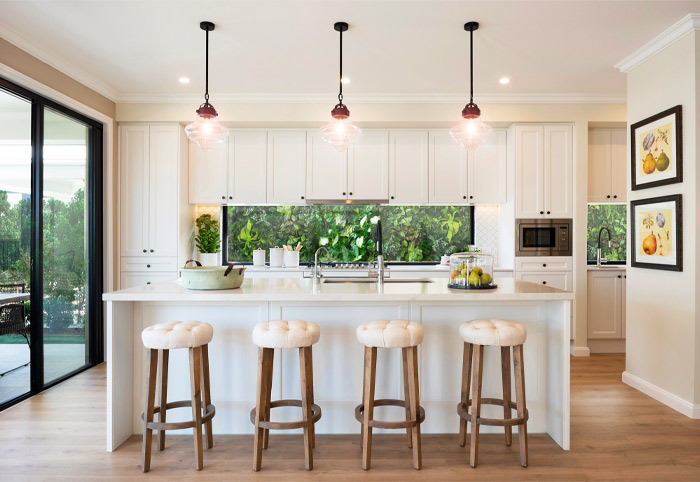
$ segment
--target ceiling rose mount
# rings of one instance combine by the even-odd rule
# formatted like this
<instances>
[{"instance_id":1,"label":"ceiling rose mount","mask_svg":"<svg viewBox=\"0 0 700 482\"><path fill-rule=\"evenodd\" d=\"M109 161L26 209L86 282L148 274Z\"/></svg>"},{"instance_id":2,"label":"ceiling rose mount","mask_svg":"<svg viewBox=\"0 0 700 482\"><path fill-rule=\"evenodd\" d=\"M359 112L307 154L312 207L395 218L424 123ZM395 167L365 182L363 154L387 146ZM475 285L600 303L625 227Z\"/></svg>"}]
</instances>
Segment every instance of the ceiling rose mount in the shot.
<instances>
[{"instance_id":1,"label":"ceiling rose mount","mask_svg":"<svg viewBox=\"0 0 700 482\"><path fill-rule=\"evenodd\" d=\"M356 126L349 121L350 111L343 102L343 33L349 29L348 23L344 22L336 22L333 29L339 33L339 85L338 102L331 111L331 115L332 119L320 129L321 138L335 149L340 152L344 151L361 133L360 128Z\"/></svg>"},{"instance_id":2,"label":"ceiling rose mount","mask_svg":"<svg viewBox=\"0 0 700 482\"><path fill-rule=\"evenodd\" d=\"M189 139L198 144L203 150L210 150L215 146L225 140L228 135L228 131L225 127L221 126L216 118L219 115L213 105L209 103L208 80L209 52L209 33L215 29L215 24L208 21L202 21L199 28L205 32L206 40L205 47L206 51L205 56L205 86L204 103L196 110L197 116L194 122L185 127L185 131Z\"/></svg>"},{"instance_id":3,"label":"ceiling rose mount","mask_svg":"<svg viewBox=\"0 0 700 482\"><path fill-rule=\"evenodd\" d=\"M479 23L475 21L471 21L464 24L464 30L469 32L470 36L470 99L468 103L462 111L463 122L453 127L450 132L453 138L464 147L470 150L474 149L487 140L492 131L491 127L483 122L480 118L481 112L479 108L473 101L473 43L473 34L479 27Z\"/></svg>"}]
</instances>

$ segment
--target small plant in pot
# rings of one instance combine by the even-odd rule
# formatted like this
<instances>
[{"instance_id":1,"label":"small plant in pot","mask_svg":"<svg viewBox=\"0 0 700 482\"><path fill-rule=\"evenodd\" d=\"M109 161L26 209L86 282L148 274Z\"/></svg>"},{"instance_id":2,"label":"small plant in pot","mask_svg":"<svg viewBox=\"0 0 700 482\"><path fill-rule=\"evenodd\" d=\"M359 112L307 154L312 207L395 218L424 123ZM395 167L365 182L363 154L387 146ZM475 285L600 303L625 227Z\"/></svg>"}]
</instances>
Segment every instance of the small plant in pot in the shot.
<instances>
[{"instance_id":1,"label":"small plant in pot","mask_svg":"<svg viewBox=\"0 0 700 482\"><path fill-rule=\"evenodd\" d=\"M196 219L197 234L195 238L196 246L200 253L200 262L205 266L217 266L217 254L220 250L220 230L218 221L209 214L203 214Z\"/></svg>"}]
</instances>

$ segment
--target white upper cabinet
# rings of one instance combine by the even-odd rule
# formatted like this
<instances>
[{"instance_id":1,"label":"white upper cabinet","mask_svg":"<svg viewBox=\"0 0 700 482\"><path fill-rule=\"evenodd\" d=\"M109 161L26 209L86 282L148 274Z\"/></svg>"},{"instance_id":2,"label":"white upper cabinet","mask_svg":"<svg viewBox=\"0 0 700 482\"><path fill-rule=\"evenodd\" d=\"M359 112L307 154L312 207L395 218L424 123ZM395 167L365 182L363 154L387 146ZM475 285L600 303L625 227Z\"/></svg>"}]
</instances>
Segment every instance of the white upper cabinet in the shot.
<instances>
[{"instance_id":1,"label":"white upper cabinet","mask_svg":"<svg viewBox=\"0 0 700 482\"><path fill-rule=\"evenodd\" d=\"M229 145L227 139L209 151L202 150L195 142L189 142L189 203L194 204L226 204L228 195L228 179Z\"/></svg>"},{"instance_id":2,"label":"white upper cabinet","mask_svg":"<svg viewBox=\"0 0 700 482\"><path fill-rule=\"evenodd\" d=\"M176 125L168 126L136 126L124 125L119 127L120 145L120 256L177 256L178 230L179 180L178 171L180 163L180 127Z\"/></svg>"},{"instance_id":3,"label":"white upper cabinet","mask_svg":"<svg viewBox=\"0 0 700 482\"><path fill-rule=\"evenodd\" d=\"M228 142L228 180L227 203L265 203L267 199L266 191L267 187L267 130L230 130Z\"/></svg>"},{"instance_id":4,"label":"white upper cabinet","mask_svg":"<svg viewBox=\"0 0 700 482\"><path fill-rule=\"evenodd\" d=\"M347 156L347 198L351 200L389 200L389 132L385 130L363 130L361 136L349 146Z\"/></svg>"},{"instance_id":5,"label":"white upper cabinet","mask_svg":"<svg viewBox=\"0 0 700 482\"><path fill-rule=\"evenodd\" d=\"M516 181L515 191L516 201L516 218L573 218L573 131L570 125L520 125L515 127L515 147Z\"/></svg>"},{"instance_id":6,"label":"white upper cabinet","mask_svg":"<svg viewBox=\"0 0 700 482\"><path fill-rule=\"evenodd\" d=\"M468 204L467 181L467 151L454 141L448 130L430 130L429 135L429 204Z\"/></svg>"},{"instance_id":7,"label":"white upper cabinet","mask_svg":"<svg viewBox=\"0 0 700 482\"><path fill-rule=\"evenodd\" d=\"M389 204L425 204L429 203L428 190L428 172L429 168L428 151L428 132L424 130L398 130L389 132Z\"/></svg>"},{"instance_id":8,"label":"white upper cabinet","mask_svg":"<svg viewBox=\"0 0 700 482\"><path fill-rule=\"evenodd\" d=\"M565 125L561 126L548 125L544 127L544 135L545 147L544 151L545 217L552 218L573 218L573 127Z\"/></svg>"},{"instance_id":9,"label":"white upper cabinet","mask_svg":"<svg viewBox=\"0 0 700 482\"><path fill-rule=\"evenodd\" d=\"M306 131L302 130L288 130L269 130L267 136L267 203L274 204L295 204L304 203L306 194L306 167L307 157L306 152L307 148Z\"/></svg>"},{"instance_id":10,"label":"white upper cabinet","mask_svg":"<svg viewBox=\"0 0 700 482\"><path fill-rule=\"evenodd\" d=\"M149 196L148 190L150 173L149 168L149 126L119 126L119 176L120 236L121 256L141 256L147 253L148 244Z\"/></svg>"},{"instance_id":11,"label":"white upper cabinet","mask_svg":"<svg viewBox=\"0 0 700 482\"><path fill-rule=\"evenodd\" d=\"M150 126L149 199L149 241L148 245L149 255L158 256L177 256L177 241L179 237L177 207L179 203L178 176L179 164L179 138L180 128L176 125L168 126Z\"/></svg>"},{"instance_id":12,"label":"white upper cabinet","mask_svg":"<svg viewBox=\"0 0 700 482\"><path fill-rule=\"evenodd\" d=\"M307 135L306 166L306 199L311 200L327 200L348 199L348 194L347 170L348 162L347 150L338 153L330 144L323 141L318 130L308 130Z\"/></svg>"},{"instance_id":13,"label":"white upper cabinet","mask_svg":"<svg viewBox=\"0 0 700 482\"><path fill-rule=\"evenodd\" d=\"M503 129L495 129L491 137L484 143L468 155L468 199L469 203L493 204L501 204L506 202L506 187L507 179L506 175L507 163L507 131Z\"/></svg>"},{"instance_id":14,"label":"white upper cabinet","mask_svg":"<svg viewBox=\"0 0 700 482\"><path fill-rule=\"evenodd\" d=\"M590 129L589 134L588 173L588 202L625 202L627 186L627 162L626 133L625 129Z\"/></svg>"}]
</instances>

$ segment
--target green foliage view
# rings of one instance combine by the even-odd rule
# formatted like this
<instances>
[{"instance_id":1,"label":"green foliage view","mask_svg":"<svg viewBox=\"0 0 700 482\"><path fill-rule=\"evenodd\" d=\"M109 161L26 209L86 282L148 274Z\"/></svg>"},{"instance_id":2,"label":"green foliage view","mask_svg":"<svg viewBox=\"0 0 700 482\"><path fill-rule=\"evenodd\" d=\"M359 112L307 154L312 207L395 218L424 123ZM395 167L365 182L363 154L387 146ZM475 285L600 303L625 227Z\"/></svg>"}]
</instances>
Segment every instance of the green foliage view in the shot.
<instances>
[{"instance_id":1,"label":"green foliage view","mask_svg":"<svg viewBox=\"0 0 700 482\"><path fill-rule=\"evenodd\" d=\"M463 251L473 242L473 235L470 231L472 208L464 206L388 206L366 205L313 205L309 206L236 206L226 208L228 228L228 261L252 261L252 250L257 249L267 249L285 244L295 246L299 243L303 246L300 256L300 262L313 262L315 250L321 246L327 247L333 260L341 262L368 261L376 258L376 221L382 219L384 256L387 261L440 261L440 255Z\"/></svg>"},{"instance_id":2,"label":"green foliage view","mask_svg":"<svg viewBox=\"0 0 700 482\"><path fill-rule=\"evenodd\" d=\"M211 214L203 214L196 219L196 224L198 232L195 238L196 245L200 252L201 253L218 253L220 250L220 231L218 221L212 218Z\"/></svg>"},{"instance_id":3,"label":"green foliage view","mask_svg":"<svg viewBox=\"0 0 700 482\"><path fill-rule=\"evenodd\" d=\"M85 215L85 189L79 189L68 202L48 198L44 200L43 211L43 229L44 233L43 246L44 268L43 276L44 292L44 326L47 333L69 333L76 334L76 329L84 329L86 304ZM30 199L26 197L13 205L9 202L7 193L0 190L0 284L24 283L28 292L30 284L30 257L29 253L31 230L31 208Z\"/></svg>"},{"instance_id":4,"label":"green foliage view","mask_svg":"<svg viewBox=\"0 0 700 482\"><path fill-rule=\"evenodd\" d=\"M623 204L588 204L588 211L587 242L587 259L589 263L595 263L598 243L598 233L603 226L608 227L612 235L612 247L609 248L607 242L607 232L603 233L601 239L601 246L602 250L601 255L609 261L626 261L627 209L627 205Z\"/></svg>"}]
</instances>

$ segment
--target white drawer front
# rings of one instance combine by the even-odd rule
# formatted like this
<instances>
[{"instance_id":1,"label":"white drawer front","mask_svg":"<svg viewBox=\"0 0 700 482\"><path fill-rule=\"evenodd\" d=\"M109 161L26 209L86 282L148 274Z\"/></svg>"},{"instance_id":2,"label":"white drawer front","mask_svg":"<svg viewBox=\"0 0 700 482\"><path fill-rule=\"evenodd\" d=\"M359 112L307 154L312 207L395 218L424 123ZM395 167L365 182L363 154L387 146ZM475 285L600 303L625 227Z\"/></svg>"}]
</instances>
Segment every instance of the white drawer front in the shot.
<instances>
[{"instance_id":1,"label":"white drawer front","mask_svg":"<svg viewBox=\"0 0 700 482\"><path fill-rule=\"evenodd\" d=\"M121 280L120 289L125 289L140 286L144 286L163 281L173 280L177 279L177 272L167 273L146 273L132 272L130 273L123 273L121 276Z\"/></svg>"},{"instance_id":2,"label":"white drawer front","mask_svg":"<svg viewBox=\"0 0 700 482\"><path fill-rule=\"evenodd\" d=\"M152 272L177 271L178 269L176 257L121 257L120 268L122 272L132 272L136 271L145 272Z\"/></svg>"},{"instance_id":3,"label":"white drawer front","mask_svg":"<svg viewBox=\"0 0 700 482\"><path fill-rule=\"evenodd\" d=\"M515 257L515 268L516 272L523 271L572 271L573 267L573 257Z\"/></svg>"},{"instance_id":4,"label":"white drawer front","mask_svg":"<svg viewBox=\"0 0 700 482\"><path fill-rule=\"evenodd\" d=\"M567 291L572 291L572 272L518 272L515 278L519 280L526 281Z\"/></svg>"}]
</instances>

